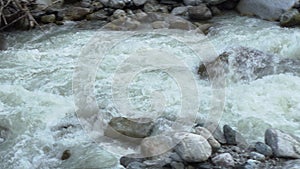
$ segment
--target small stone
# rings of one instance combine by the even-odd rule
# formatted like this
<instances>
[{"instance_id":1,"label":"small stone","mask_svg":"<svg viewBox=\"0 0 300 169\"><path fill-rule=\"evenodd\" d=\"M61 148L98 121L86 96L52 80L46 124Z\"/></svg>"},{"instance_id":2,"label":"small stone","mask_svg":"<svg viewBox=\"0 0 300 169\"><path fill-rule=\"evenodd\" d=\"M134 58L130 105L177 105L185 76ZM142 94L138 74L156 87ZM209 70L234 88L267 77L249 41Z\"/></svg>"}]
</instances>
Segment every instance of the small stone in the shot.
<instances>
[{"instance_id":1,"label":"small stone","mask_svg":"<svg viewBox=\"0 0 300 169\"><path fill-rule=\"evenodd\" d=\"M86 15L90 14L91 12L92 11L88 8L76 7L71 7L73 8L68 8L68 11L67 9L66 15L67 19L73 20L76 21L84 19Z\"/></svg>"},{"instance_id":2,"label":"small stone","mask_svg":"<svg viewBox=\"0 0 300 169\"><path fill-rule=\"evenodd\" d=\"M188 11L188 7L186 6L182 6L184 7L177 7L172 10L171 13L172 14L176 16L187 16Z\"/></svg>"},{"instance_id":3,"label":"small stone","mask_svg":"<svg viewBox=\"0 0 300 169\"><path fill-rule=\"evenodd\" d=\"M108 12L104 10L100 10L96 12L88 15L86 17L87 20L106 20L108 17Z\"/></svg>"},{"instance_id":4,"label":"small stone","mask_svg":"<svg viewBox=\"0 0 300 169\"><path fill-rule=\"evenodd\" d=\"M280 20L280 24L281 26L290 27L298 25L300 25L300 14L298 10L297 9L293 9L291 10L286 12L281 15Z\"/></svg>"},{"instance_id":5,"label":"small stone","mask_svg":"<svg viewBox=\"0 0 300 169\"><path fill-rule=\"evenodd\" d=\"M212 158L212 161L215 165L225 167L234 167L235 163L233 157L232 158L231 154L227 153L222 153L224 154L220 154Z\"/></svg>"},{"instance_id":6,"label":"small stone","mask_svg":"<svg viewBox=\"0 0 300 169\"><path fill-rule=\"evenodd\" d=\"M271 147L267 145L266 144L261 142L257 142L255 145L255 147L256 151L266 156L272 156L273 153Z\"/></svg>"},{"instance_id":7,"label":"small stone","mask_svg":"<svg viewBox=\"0 0 300 169\"><path fill-rule=\"evenodd\" d=\"M248 161L243 165L243 169L259 169L259 164L262 163L256 160L248 159L250 160L246 160Z\"/></svg>"},{"instance_id":8,"label":"small stone","mask_svg":"<svg viewBox=\"0 0 300 169\"><path fill-rule=\"evenodd\" d=\"M201 126L195 128L195 134L198 134L202 136L207 139L207 140L211 146L214 152L221 148L221 147L220 143L216 140L215 139L211 133L210 132L210 131L203 127L199 127Z\"/></svg>"},{"instance_id":9,"label":"small stone","mask_svg":"<svg viewBox=\"0 0 300 169\"><path fill-rule=\"evenodd\" d=\"M126 16L126 12L124 10L118 9L113 13L112 17L114 21L114 19L119 19L127 17Z\"/></svg>"},{"instance_id":10,"label":"small stone","mask_svg":"<svg viewBox=\"0 0 300 169\"><path fill-rule=\"evenodd\" d=\"M183 0L183 1L186 6L195 6L199 5L203 3L203 0Z\"/></svg>"},{"instance_id":11,"label":"small stone","mask_svg":"<svg viewBox=\"0 0 300 169\"><path fill-rule=\"evenodd\" d=\"M251 152L250 154L250 158L254 160L263 161L265 160L265 156L262 154L255 152Z\"/></svg>"},{"instance_id":12,"label":"small stone","mask_svg":"<svg viewBox=\"0 0 300 169\"><path fill-rule=\"evenodd\" d=\"M210 9L211 11L213 16L217 16L222 14L221 10L217 7L215 6L214 6L210 7Z\"/></svg>"},{"instance_id":13,"label":"small stone","mask_svg":"<svg viewBox=\"0 0 300 169\"><path fill-rule=\"evenodd\" d=\"M65 150L62 155L61 158L61 160L66 160L70 158L71 154L70 150Z\"/></svg>"},{"instance_id":14,"label":"small stone","mask_svg":"<svg viewBox=\"0 0 300 169\"><path fill-rule=\"evenodd\" d=\"M56 18L55 14L49 14L51 15L47 15L41 16L41 22L44 23L54 23Z\"/></svg>"},{"instance_id":15,"label":"small stone","mask_svg":"<svg viewBox=\"0 0 300 169\"><path fill-rule=\"evenodd\" d=\"M207 20L212 18L212 14L210 10L205 4L202 4L198 6L195 6L188 8L188 14L190 19L195 20Z\"/></svg>"}]
</instances>

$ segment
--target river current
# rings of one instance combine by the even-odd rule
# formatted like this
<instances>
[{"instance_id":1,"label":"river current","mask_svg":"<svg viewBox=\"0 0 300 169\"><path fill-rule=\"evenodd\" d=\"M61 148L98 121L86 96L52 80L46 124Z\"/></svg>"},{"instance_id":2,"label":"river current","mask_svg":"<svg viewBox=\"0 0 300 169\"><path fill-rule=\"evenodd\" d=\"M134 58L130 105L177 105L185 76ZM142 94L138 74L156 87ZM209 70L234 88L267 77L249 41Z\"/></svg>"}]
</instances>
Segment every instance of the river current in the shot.
<instances>
[{"instance_id":1,"label":"river current","mask_svg":"<svg viewBox=\"0 0 300 169\"><path fill-rule=\"evenodd\" d=\"M211 84L206 80L201 80L197 74L197 68L202 58L195 55L195 51L191 50L188 45L169 38L175 33L166 31L168 36L160 36L159 32L134 36L121 37L129 32L115 32L90 29L76 29L73 22L60 27L52 27L46 30L51 42L39 29L26 32L16 32L8 34L8 43L10 47L7 51L0 52L0 126L8 129L8 135L7 140L0 140L0 168L14 169L51 168L73 168L100 166L104 168L120 168L118 161L120 154L132 153L136 150L123 148L118 142L108 141L101 143L93 141L83 129L81 124L75 115L77 108L73 88L79 57L85 57L85 51L94 51L93 41L117 41L116 45L110 48L99 65L86 68L96 73L93 82L93 89L100 112L104 114L105 122L114 117L121 116L157 118L161 115L167 116L184 114L190 112L182 112L183 103L194 103L195 99L192 92L185 88L182 79L189 80L196 84L198 92L199 106L196 110L197 120L207 118L211 107ZM281 129L294 134L300 136L300 77L289 73L284 73L265 76L259 79L247 82L241 82L227 83L224 89L225 93L222 112L218 118L221 125L229 124L246 136L249 142L254 141L263 141L265 129L272 127ZM241 46L254 48L284 58L300 59L300 28L282 28L275 23L253 18L243 17L229 14L224 16L213 18L216 24L205 38L214 54L219 54L231 47ZM176 70L177 74L170 75L170 70L155 69L156 64L167 63L172 63L172 58L182 61L184 69L180 75L181 67ZM72 154L69 160L61 161L63 150L71 150ZM183 37L192 41L196 38L179 31L175 31L176 37ZM125 112L122 103L127 101L132 108ZM130 82L126 82L123 77L131 77ZM194 105L190 105L183 110L191 110ZM146 66L154 69L143 69L140 65ZM158 52L161 48L170 53ZM126 88L127 95L122 94ZM147 56L139 59L141 55ZM117 103L121 103L118 108Z\"/></svg>"}]
</instances>

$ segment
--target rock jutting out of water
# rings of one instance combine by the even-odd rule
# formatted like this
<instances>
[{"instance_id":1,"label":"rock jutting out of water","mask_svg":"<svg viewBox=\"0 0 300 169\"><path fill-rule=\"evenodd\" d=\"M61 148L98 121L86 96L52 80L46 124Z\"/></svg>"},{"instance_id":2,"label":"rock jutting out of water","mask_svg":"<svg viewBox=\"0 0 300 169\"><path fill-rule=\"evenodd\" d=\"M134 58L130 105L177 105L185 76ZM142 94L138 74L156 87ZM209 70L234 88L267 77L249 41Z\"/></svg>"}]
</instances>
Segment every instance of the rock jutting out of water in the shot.
<instances>
[{"instance_id":1,"label":"rock jutting out of water","mask_svg":"<svg viewBox=\"0 0 300 169\"><path fill-rule=\"evenodd\" d=\"M267 54L261 51L254 49L243 47L236 47L234 48L227 49L227 51L219 55L215 60L205 63L200 64L198 71L201 78L212 78L212 79L221 75L225 72L225 77L230 81L236 82L239 81L252 81L263 77L269 75L284 73L292 73L298 75L300 72L299 65L300 67L300 60L296 59L285 58L281 58L275 55Z\"/></svg>"}]
</instances>

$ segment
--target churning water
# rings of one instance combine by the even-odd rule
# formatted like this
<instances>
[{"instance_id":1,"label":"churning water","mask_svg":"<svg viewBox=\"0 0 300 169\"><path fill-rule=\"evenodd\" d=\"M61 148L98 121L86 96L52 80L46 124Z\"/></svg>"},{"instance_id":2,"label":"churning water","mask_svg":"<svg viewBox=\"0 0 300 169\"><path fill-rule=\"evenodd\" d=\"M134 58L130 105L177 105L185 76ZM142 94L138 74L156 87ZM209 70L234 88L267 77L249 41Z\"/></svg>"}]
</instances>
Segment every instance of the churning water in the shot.
<instances>
[{"instance_id":1,"label":"churning water","mask_svg":"<svg viewBox=\"0 0 300 169\"><path fill-rule=\"evenodd\" d=\"M87 70L96 72L93 89L100 112L104 114L105 122L116 116L144 117L173 116L179 116L183 114L196 113L198 120L207 118L212 106L211 100L212 96L211 84L207 81L199 79L196 71L203 56L199 56L189 47L196 37L191 36L180 31L166 31L168 36L163 36L158 33L150 34L141 34L122 39L122 34L130 34L126 32L111 32L105 31L72 29L72 25L58 28L52 28L48 30L52 43L39 31L18 32L8 35L9 49L0 53L0 137L0 168L24 169L41 168L55 168L90 167L99 166L103 168L118 168L118 159L119 155L110 153L111 150L126 153L134 152L134 149L126 149L114 142L103 142L104 147L90 139L75 116L76 106L72 88L74 73L79 58L84 56L82 49L86 51L96 51L96 55L102 52L107 52L97 67L86 67ZM286 73L277 75L271 75L249 82L228 83L225 89L224 109L220 120L220 124L230 124L246 136L250 140L262 140L265 128L274 127L300 135L300 77ZM300 45L300 30L296 28L281 28L274 23L251 18L229 15L213 19L218 23L207 36L212 45L209 49L219 54L231 47L242 46L255 48L285 58L299 59ZM95 40L109 42L117 39L118 43L107 51L95 50L95 46L91 45ZM182 64L174 70L156 68L167 63L173 64L172 56ZM182 78L186 83L193 82L197 87L197 98L193 97L196 93L186 88L191 87L184 84ZM60 158L65 150L72 150L72 155L69 160L62 161ZM173 34L180 38L184 37L191 41L184 44L169 37ZM196 112L188 112L196 107L188 103L199 103L196 108ZM184 102L189 105L182 110ZM128 82L123 77L131 77ZM141 65L147 68L152 67L152 69L143 69Z\"/></svg>"}]
</instances>

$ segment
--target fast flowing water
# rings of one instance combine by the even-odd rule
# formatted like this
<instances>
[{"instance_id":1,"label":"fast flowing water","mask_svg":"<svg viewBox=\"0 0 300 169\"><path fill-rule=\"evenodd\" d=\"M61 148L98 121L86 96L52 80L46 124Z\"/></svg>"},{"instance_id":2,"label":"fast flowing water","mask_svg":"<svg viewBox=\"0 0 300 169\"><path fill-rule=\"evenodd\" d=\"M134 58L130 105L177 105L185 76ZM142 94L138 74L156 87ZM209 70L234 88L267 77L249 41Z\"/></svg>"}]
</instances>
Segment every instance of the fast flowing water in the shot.
<instances>
[{"instance_id":1,"label":"fast flowing water","mask_svg":"<svg viewBox=\"0 0 300 169\"><path fill-rule=\"evenodd\" d=\"M118 151L127 154L135 151L131 149L125 149L116 142L103 142L102 146L90 139L75 115L77 107L73 93L74 72L79 58L85 57L83 51L96 51L97 55L107 52L99 65L85 68L97 74L93 80L93 91L101 113L105 114L106 122L112 117L124 115L133 117L153 117L186 114L191 112L181 112L184 102L195 103L194 93L184 87L181 79L195 83L198 88L199 106L195 113L199 119L206 119L211 109L211 86L208 81L199 79L197 75L197 68L201 60L187 44L179 42L167 36L162 36L158 34L142 34L125 38L119 38L127 32L115 32L73 29L72 25L47 30L53 44L40 31L16 32L8 35L9 49L0 53L0 126L2 139L0 139L0 168L24 169L41 168L78 168L87 167L118 168L118 154L109 153ZM228 83L225 88L224 108L220 117L220 124L229 124L238 130L251 141L263 139L264 130L270 127L279 128L300 136L300 77L287 73L277 75L271 75L249 82ZM300 59L300 30L296 28L281 28L275 23L252 18L230 15L214 19L217 24L207 36L212 46L208 49L220 54L229 47L242 46L255 48L285 58ZM171 74L169 70L155 69L162 63L172 63L172 57L180 62L185 68L181 74ZM94 40L110 42L114 40L118 43L107 51L97 51L93 45ZM68 160L61 160L62 153L66 150L70 150L72 154ZM179 31L175 33L178 38L186 36L191 41L196 38ZM122 101L130 103L125 108L132 106L135 111L123 111ZM131 77L130 82L124 81L126 76ZM185 110L190 110L194 105L189 105ZM126 95L122 93L125 83ZM178 67L175 72L180 72L182 67ZM153 67L152 69L143 69L140 65L146 68ZM167 52L156 52L162 49Z\"/></svg>"}]
</instances>

